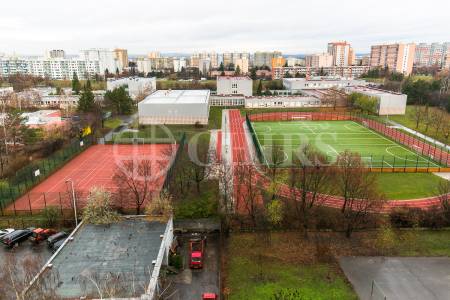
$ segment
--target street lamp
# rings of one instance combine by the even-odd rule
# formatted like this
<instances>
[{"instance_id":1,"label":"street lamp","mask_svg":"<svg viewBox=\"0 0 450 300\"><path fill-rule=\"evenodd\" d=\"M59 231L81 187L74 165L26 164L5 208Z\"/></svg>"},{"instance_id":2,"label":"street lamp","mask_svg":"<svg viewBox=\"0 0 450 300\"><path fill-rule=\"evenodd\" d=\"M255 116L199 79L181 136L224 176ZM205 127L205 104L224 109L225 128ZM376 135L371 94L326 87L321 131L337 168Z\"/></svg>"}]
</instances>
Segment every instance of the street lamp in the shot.
<instances>
[{"instance_id":1,"label":"street lamp","mask_svg":"<svg viewBox=\"0 0 450 300\"><path fill-rule=\"evenodd\" d=\"M68 179L64 182L69 183L70 181L72 193L72 197L74 210L75 222L77 228L78 225L77 216L76 199L74 188L74 183L72 179Z\"/></svg>"}]
</instances>

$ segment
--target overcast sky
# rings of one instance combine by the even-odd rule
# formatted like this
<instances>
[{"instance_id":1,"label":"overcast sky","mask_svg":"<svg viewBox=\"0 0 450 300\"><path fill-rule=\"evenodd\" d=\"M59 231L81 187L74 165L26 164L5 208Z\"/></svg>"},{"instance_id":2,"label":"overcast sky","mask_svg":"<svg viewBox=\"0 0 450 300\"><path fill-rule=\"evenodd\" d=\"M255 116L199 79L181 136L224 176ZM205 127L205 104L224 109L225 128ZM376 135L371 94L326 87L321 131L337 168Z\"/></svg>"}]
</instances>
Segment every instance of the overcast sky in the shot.
<instances>
[{"instance_id":1,"label":"overcast sky","mask_svg":"<svg viewBox=\"0 0 450 300\"><path fill-rule=\"evenodd\" d=\"M410 42L436 42L450 41L450 0L380 0L374 1L358 0L271 0L83 0L70 1L43 0L39 1L21 0L3 0L0 5L0 53L41 54L47 49L65 49L66 53L77 54L79 49L96 47L107 48L119 47L128 49L129 54L143 54L153 51L186 53L205 50L232 51L280 50L287 54L309 53L325 51L327 42L334 40L348 40L358 53L369 53L371 44L399 41Z\"/></svg>"}]
</instances>

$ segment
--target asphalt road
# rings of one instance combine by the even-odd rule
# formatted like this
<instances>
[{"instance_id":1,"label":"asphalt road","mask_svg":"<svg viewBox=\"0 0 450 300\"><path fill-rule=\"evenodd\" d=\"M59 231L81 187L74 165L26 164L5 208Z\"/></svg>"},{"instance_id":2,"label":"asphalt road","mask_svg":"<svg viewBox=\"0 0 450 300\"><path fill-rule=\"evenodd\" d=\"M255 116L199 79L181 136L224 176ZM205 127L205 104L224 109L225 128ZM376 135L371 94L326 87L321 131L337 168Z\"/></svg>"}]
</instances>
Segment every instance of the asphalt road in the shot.
<instances>
[{"instance_id":1,"label":"asphalt road","mask_svg":"<svg viewBox=\"0 0 450 300\"><path fill-rule=\"evenodd\" d=\"M183 242L181 249L181 253L183 254L185 267L183 271L176 275L170 275L168 279L171 281L171 285L169 289L165 294L166 297L172 295L169 299L172 300L196 300L201 299L201 295L206 292L219 293L219 234L209 234L207 237L206 251L204 265L203 269L195 270L190 269L188 264L189 255L188 251L189 245L187 236L182 238Z\"/></svg>"},{"instance_id":2,"label":"asphalt road","mask_svg":"<svg viewBox=\"0 0 450 300\"><path fill-rule=\"evenodd\" d=\"M446 300L450 299L450 258L446 257L342 257L339 261L342 268L347 277L354 287L360 299L365 300L387 299L406 300Z\"/></svg>"}]
</instances>

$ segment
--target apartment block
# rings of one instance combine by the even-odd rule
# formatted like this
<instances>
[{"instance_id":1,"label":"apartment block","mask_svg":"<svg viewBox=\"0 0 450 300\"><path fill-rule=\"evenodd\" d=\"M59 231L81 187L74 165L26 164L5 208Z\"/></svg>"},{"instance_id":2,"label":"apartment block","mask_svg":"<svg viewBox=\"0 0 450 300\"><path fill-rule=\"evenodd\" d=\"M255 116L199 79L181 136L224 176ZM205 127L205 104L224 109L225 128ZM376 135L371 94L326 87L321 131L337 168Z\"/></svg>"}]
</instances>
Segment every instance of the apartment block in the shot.
<instances>
[{"instance_id":1,"label":"apartment block","mask_svg":"<svg viewBox=\"0 0 450 300\"><path fill-rule=\"evenodd\" d=\"M353 65L355 59L355 55L353 49L350 44L346 41L340 41L336 42L332 42L328 43L328 54L332 55L333 57L333 66L344 67Z\"/></svg>"},{"instance_id":2,"label":"apartment block","mask_svg":"<svg viewBox=\"0 0 450 300\"><path fill-rule=\"evenodd\" d=\"M448 58L447 58L450 53L450 41L445 43L434 43L430 44L424 43L420 43L416 45L416 49L414 61L414 66L419 67L426 67L437 66L441 68L448 68Z\"/></svg>"},{"instance_id":3,"label":"apartment block","mask_svg":"<svg viewBox=\"0 0 450 300\"><path fill-rule=\"evenodd\" d=\"M375 45L371 47L370 63L370 67L374 68L379 67L383 68L387 68L391 71L393 71L407 75L411 74L413 66L415 55L415 44L412 43L408 44L398 43L394 44Z\"/></svg>"},{"instance_id":4,"label":"apartment block","mask_svg":"<svg viewBox=\"0 0 450 300\"><path fill-rule=\"evenodd\" d=\"M317 68L321 68L332 67L333 65L333 55L332 55L328 53L319 53L321 54L317 54L307 55L305 58L305 65L308 67Z\"/></svg>"},{"instance_id":5,"label":"apartment block","mask_svg":"<svg viewBox=\"0 0 450 300\"><path fill-rule=\"evenodd\" d=\"M117 61L119 69L120 70L126 69L128 66L129 61L128 57L128 53L126 49L114 49L115 58Z\"/></svg>"},{"instance_id":6,"label":"apartment block","mask_svg":"<svg viewBox=\"0 0 450 300\"><path fill-rule=\"evenodd\" d=\"M254 53L253 64L256 67L263 67L265 66L270 67L272 64L272 60L273 58L282 56L282 53L278 51L275 51L271 52L256 52Z\"/></svg>"},{"instance_id":7,"label":"apartment block","mask_svg":"<svg viewBox=\"0 0 450 300\"><path fill-rule=\"evenodd\" d=\"M285 66L286 62L286 60L282 57L281 56L279 57L272 58L271 66L272 70L275 68L281 67Z\"/></svg>"}]
</instances>

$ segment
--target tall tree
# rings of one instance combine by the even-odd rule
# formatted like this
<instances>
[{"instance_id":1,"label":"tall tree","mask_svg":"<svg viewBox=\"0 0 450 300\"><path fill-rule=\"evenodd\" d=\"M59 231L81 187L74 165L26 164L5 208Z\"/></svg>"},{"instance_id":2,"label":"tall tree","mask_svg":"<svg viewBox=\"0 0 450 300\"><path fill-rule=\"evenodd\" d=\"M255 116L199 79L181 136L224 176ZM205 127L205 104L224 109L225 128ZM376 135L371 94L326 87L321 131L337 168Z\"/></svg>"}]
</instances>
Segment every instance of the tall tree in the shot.
<instances>
[{"instance_id":1,"label":"tall tree","mask_svg":"<svg viewBox=\"0 0 450 300\"><path fill-rule=\"evenodd\" d=\"M118 87L111 91L107 91L104 96L105 102L107 105L111 106L114 112L118 114L131 114L133 110L133 101L129 95L128 94L124 87Z\"/></svg>"},{"instance_id":2,"label":"tall tree","mask_svg":"<svg viewBox=\"0 0 450 300\"><path fill-rule=\"evenodd\" d=\"M328 162L326 156L316 150L311 145L307 145L298 151L293 162L294 166L290 171L290 191L287 205L295 215L303 231L305 238L308 238L308 230L312 214L326 199L327 190L330 186L329 182L332 177L331 169L327 166Z\"/></svg>"},{"instance_id":3,"label":"tall tree","mask_svg":"<svg viewBox=\"0 0 450 300\"><path fill-rule=\"evenodd\" d=\"M262 95L262 82L260 79L259 81L256 93L259 97L260 96Z\"/></svg>"},{"instance_id":4,"label":"tall tree","mask_svg":"<svg viewBox=\"0 0 450 300\"><path fill-rule=\"evenodd\" d=\"M353 232L360 225L365 222L370 214L379 212L383 205L383 199L377 189L377 184L375 174L369 171L364 165L359 154L348 151L344 151L337 158L335 165L336 176L333 177L336 179L336 186L340 194L344 200L341 210L343 216L346 224L346 236L350 237Z\"/></svg>"},{"instance_id":5,"label":"tall tree","mask_svg":"<svg viewBox=\"0 0 450 300\"><path fill-rule=\"evenodd\" d=\"M241 70L239 65L237 65L235 71L235 75L237 76L241 74Z\"/></svg>"},{"instance_id":6,"label":"tall tree","mask_svg":"<svg viewBox=\"0 0 450 300\"><path fill-rule=\"evenodd\" d=\"M78 107L78 111L86 113L89 112L93 112L95 108L95 97L90 88L90 83L88 80L89 86L87 84L85 85L81 94L79 98Z\"/></svg>"},{"instance_id":7,"label":"tall tree","mask_svg":"<svg viewBox=\"0 0 450 300\"><path fill-rule=\"evenodd\" d=\"M73 73L72 86L72 91L76 94L78 95L80 93L81 89L81 84L78 78L78 76L76 72Z\"/></svg>"}]
</instances>

